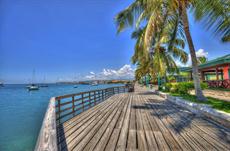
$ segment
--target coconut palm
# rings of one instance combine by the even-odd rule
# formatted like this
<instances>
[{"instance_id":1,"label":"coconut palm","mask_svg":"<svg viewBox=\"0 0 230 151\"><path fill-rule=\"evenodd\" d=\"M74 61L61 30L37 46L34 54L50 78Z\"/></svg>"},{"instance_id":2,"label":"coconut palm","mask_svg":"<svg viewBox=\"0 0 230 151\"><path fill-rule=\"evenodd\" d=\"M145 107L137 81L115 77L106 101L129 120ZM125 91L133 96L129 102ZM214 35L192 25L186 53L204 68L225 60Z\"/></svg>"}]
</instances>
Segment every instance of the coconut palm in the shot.
<instances>
[{"instance_id":1,"label":"coconut palm","mask_svg":"<svg viewBox=\"0 0 230 151\"><path fill-rule=\"evenodd\" d=\"M229 7L230 4L229 1L223 0L212 0L214 1L206 0L135 0L131 5L117 15L116 20L119 33L126 28L135 24L136 28L144 24L146 26L145 33L143 37L143 48L151 53L153 44L154 42L155 48L159 49L162 42L162 38L165 37L164 32L165 26L172 27L170 28L175 29L174 32L168 32L168 34L171 34L168 40L172 43L175 42L176 38L179 35L182 39L184 34L185 35L189 48L192 60L193 74L194 83L196 95L198 100L206 100L202 92L200 85L200 81L198 73L197 59L194 46L189 27L189 22L188 17L187 10L191 10L194 15L196 20L202 20L207 25L207 29L212 29L214 33L222 37L222 41L229 41L230 27L230 21L229 16L230 12ZM169 49L171 46L169 43Z\"/></svg>"},{"instance_id":2,"label":"coconut palm","mask_svg":"<svg viewBox=\"0 0 230 151\"><path fill-rule=\"evenodd\" d=\"M132 58L132 62L133 64L137 64L136 76L135 76L138 80L141 76L145 76L145 75L150 73L151 77L164 76L167 74L165 73L171 73L178 72L178 70L177 66L175 62L175 59L179 59L182 63L186 63L188 59L188 57L187 53L183 50L185 45L183 40L175 36L175 37L174 41L171 41L172 37L170 36L173 34L169 34L170 30L173 33L175 29L165 26L168 28L161 29L163 34L162 33L162 38L160 38L160 40L156 38L153 42L151 46L152 51L150 53L144 49L144 40L143 40L146 28L145 26L143 29L138 29L132 33L132 38L136 39L135 50L135 52ZM155 37L159 37L157 31Z\"/></svg>"}]
</instances>

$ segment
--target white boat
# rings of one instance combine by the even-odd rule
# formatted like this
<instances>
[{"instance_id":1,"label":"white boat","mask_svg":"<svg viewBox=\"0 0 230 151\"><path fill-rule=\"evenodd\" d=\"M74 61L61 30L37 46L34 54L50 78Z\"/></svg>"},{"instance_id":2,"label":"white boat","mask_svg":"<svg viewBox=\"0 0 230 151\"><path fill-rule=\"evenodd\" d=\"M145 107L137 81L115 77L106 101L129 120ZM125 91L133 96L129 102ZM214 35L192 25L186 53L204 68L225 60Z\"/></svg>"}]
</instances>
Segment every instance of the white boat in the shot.
<instances>
[{"instance_id":1,"label":"white boat","mask_svg":"<svg viewBox=\"0 0 230 151\"><path fill-rule=\"evenodd\" d=\"M32 86L28 86L28 90L30 91L39 90L39 86L35 85L30 85Z\"/></svg>"},{"instance_id":2,"label":"white boat","mask_svg":"<svg viewBox=\"0 0 230 151\"><path fill-rule=\"evenodd\" d=\"M30 91L39 90L39 86L33 83L25 87L29 90L27 91ZM33 80L34 82L35 76L35 70L33 70L32 82Z\"/></svg>"}]
</instances>

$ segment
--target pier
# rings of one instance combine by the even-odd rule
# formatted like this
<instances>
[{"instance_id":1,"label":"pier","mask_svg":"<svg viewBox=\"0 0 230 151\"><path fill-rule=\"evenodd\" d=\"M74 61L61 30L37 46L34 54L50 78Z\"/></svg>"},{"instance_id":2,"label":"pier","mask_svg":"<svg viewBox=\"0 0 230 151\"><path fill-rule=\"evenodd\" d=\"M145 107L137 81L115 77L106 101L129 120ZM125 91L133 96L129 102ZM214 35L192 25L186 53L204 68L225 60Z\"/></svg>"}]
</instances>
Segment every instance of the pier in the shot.
<instances>
[{"instance_id":1,"label":"pier","mask_svg":"<svg viewBox=\"0 0 230 151\"><path fill-rule=\"evenodd\" d=\"M36 145L35 150L50 150L54 151L61 150L74 150L79 151L83 150L88 151L92 150L95 151L114 151L112 150L126 151L175 150L175 151L182 150L230 150L230 129L214 122L205 117L194 114L186 109L172 103L151 92L146 89L139 86L135 86L135 92L130 92L131 87L118 87L61 96L51 98Z\"/></svg>"}]
</instances>

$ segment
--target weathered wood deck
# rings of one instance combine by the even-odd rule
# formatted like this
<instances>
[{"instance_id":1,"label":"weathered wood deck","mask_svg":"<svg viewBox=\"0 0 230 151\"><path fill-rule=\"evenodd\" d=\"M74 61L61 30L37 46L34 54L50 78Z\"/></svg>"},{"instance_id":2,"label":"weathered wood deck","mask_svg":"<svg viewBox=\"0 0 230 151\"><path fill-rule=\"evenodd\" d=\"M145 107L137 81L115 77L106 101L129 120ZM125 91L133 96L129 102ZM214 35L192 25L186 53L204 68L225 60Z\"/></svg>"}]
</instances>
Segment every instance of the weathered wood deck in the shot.
<instances>
[{"instance_id":1,"label":"weathered wood deck","mask_svg":"<svg viewBox=\"0 0 230 151\"><path fill-rule=\"evenodd\" d=\"M92 150L97 151L101 151L105 150L109 151L116 150L144 151L151 150L219 150L230 150L230 130L226 128L205 119L196 116L187 110L169 102L139 87L138 87L134 93L130 93L116 94L105 101L88 110L65 122L62 125L57 132L59 150L74 150L79 151L83 150L88 151Z\"/></svg>"}]
</instances>

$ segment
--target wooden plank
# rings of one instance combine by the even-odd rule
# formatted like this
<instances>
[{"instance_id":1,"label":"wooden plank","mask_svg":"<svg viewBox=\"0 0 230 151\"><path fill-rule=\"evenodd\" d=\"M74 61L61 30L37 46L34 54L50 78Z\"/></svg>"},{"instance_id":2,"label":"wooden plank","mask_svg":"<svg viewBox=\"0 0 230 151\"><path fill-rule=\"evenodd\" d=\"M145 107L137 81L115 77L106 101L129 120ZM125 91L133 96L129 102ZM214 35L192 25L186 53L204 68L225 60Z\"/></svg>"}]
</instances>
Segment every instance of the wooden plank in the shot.
<instances>
[{"instance_id":1,"label":"wooden plank","mask_svg":"<svg viewBox=\"0 0 230 151\"><path fill-rule=\"evenodd\" d=\"M101 138L94 149L92 150L97 151L99 151L104 150L110 139L112 135L112 133L116 125L117 120L121 117L122 113L127 105L128 105L128 101L124 100L127 98L124 97L122 101L125 103L119 108L119 114L117 114L117 115L110 124Z\"/></svg>"},{"instance_id":2,"label":"wooden plank","mask_svg":"<svg viewBox=\"0 0 230 151\"><path fill-rule=\"evenodd\" d=\"M129 127L129 133L127 143L127 150L136 150L137 148L137 139L136 135L137 137L136 124L136 111L135 107L136 103L135 105L136 100L134 99L132 99L131 110L130 122ZM133 94L134 95L133 98L136 96Z\"/></svg>"},{"instance_id":3,"label":"wooden plank","mask_svg":"<svg viewBox=\"0 0 230 151\"><path fill-rule=\"evenodd\" d=\"M104 123L103 124L93 137L86 145L84 148L84 150L90 151L94 150L95 151L95 147L98 146L96 147L101 146L98 149L102 151L107 143L108 139L106 140L105 137L109 137L108 136L112 131L114 126L115 126L117 119L118 119L125 104L125 103L122 98L122 104L117 107L117 111L113 117L110 118L112 119L106 119L108 120ZM102 138L103 143L99 144L99 143ZM105 136L104 139L103 136L104 136ZM109 132L110 130L110 133Z\"/></svg>"},{"instance_id":4,"label":"wooden plank","mask_svg":"<svg viewBox=\"0 0 230 151\"><path fill-rule=\"evenodd\" d=\"M145 151L149 150L148 147L146 140L146 139L144 131L138 130L137 129L137 134L138 146L138 150Z\"/></svg>"},{"instance_id":5,"label":"wooden plank","mask_svg":"<svg viewBox=\"0 0 230 151\"><path fill-rule=\"evenodd\" d=\"M163 106L160 110L156 111L154 109L157 109L153 107L153 108L154 113L158 115L159 119L161 120L163 125L164 125L167 130L167 132L162 133L165 139L169 146L172 150L182 150L182 148L183 148L181 143L178 140L174 134L173 136L173 132L170 130L169 123L167 121L166 122L164 117L160 117L159 114L159 113L163 114L165 114L161 112L167 110L166 108L164 109L163 110ZM165 115L167 115L166 113Z\"/></svg>"},{"instance_id":6,"label":"wooden plank","mask_svg":"<svg viewBox=\"0 0 230 151\"><path fill-rule=\"evenodd\" d=\"M170 149L167 144L161 132L157 131L155 131L153 132L156 138L157 143L160 151L169 151Z\"/></svg>"},{"instance_id":7,"label":"wooden plank","mask_svg":"<svg viewBox=\"0 0 230 151\"><path fill-rule=\"evenodd\" d=\"M154 136L153 131L150 124L149 119L147 117L149 113L149 109L150 109L148 105L146 103L142 96L138 97L140 98L141 105L143 106L143 110L141 112L142 119L145 133L146 138L148 147L151 150L155 150L157 151L158 149L158 147Z\"/></svg>"},{"instance_id":8,"label":"wooden plank","mask_svg":"<svg viewBox=\"0 0 230 151\"><path fill-rule=\"evenodd\" d=\"M128 108L126 113L122 127L119 137L116 148L116 150L125 151L126 147L128 132L130 118L131 106L132 94L130 97L129 95L129 99L128 97L129 101Z\"/></svg>"},{"instance_id":9,"label":"wooden plank","mask_svg":"<svg viewBox=\"0 0 230 151\"><path fill-rule=\"evenodd\" d=\"M199 144L197 147L197 142L194 142L193 144L193 148L195 145L196 150L199 149L200 151L201 147ZM171 115L167 113L167 112L168 110L167 106L165 106L165 110L164 110L166 113L162 113L165 115ZM169 143L167 144L172 145L174 143ZM161 113L159 111L155 113ZM177 123L179 119L180 120L178 117L177 121ZM173 107L171 106L170 106L171 108ZM188 135L187 137L189 137ZM168 116L168 117L169 117L170 116ZM186 144L186 146L187 146L187 145ZM171 146L171 148L172 148L172 147Z\"/></svg>"},{"instance_id":10,"label":"wooden plank","mask_svg":"<svg viewBox=\"0 0 230 151\"><path fill-rule=\"evenodd\" d=\"M137 134L137 131L133 129L129 129L129 131L127 143L127 150L136 150L137 148L137 136L136 138Z\"/></svg>"},{"instance_id":11,"label":"wooden plank","mask_svg":"<svg viewBox=\"0 0 230 151\"><path fill-rule=\"evenodd\" d=\"M137 109L136 115L137 119L137 132L138 148L140 150L148 150L148 147L145 134L144 130L144 126L143 126L140 108L141 108L140 105L140 96L138 95L136 96L137 100L137 104L136 102L137 106L136 105Z\"/></svg>"},{"instance_id":12,"label":"wooden plank","mask_svg":"<svg viewBox=\"0 0 230 151\"><path fill-rule=\"evenodd\" d=\"M93 128L92 126L92 128L87 134L86 132L84 139L81 140L80 143L77 144L77 146L75 146L73 150L78 151L80 151L84 149L88 151L89 148L86 149L85 147L89 142L90 144L90 142L94 144L94 145L88 147L93 147L90 149L93 149L97 142L100 137L107 127L108 125L114 117L116 114L119 108L119 106L124 102L120 102L118 106L111 112L113 113L107 114L109 115L104 117L98 122L97 123Z\"/></svg>"},{"instance_id":13,"label":"wooden plank","mask_svg":"<svg viewBox=\"0 0 230 151\"><path fill-rule=\"evenodd\" d=\"M106 146L105 151L108 151L115 150L116 146L119 136L121 130L122 124L124 120L125 115L127 111L129 102L128 99L127 95L128 96L130 94L126 94L123 96L127 98L124 100L127 102L125 108L123 110L121 115L117 121L117 122L114 129L112 134L107 145Z\"/></svg>"},{"instance_id":14,"label":"wooden plank","mask_svg":"<svg viewBox=\"0 0 230 151\"><path fill-rule=\"evenodd\" d=\"M72 137L68 137L66 141L67 143L68 150L71 150L77 146L77 145L86 135L87 134L98 124L98 122L102 120L102 121L106 119L114 109L115 108L120 104L118 103L122 103L121 102L120 100L116 101L115 100L115 105L113 105L109 107L103 111L101 111L102 114L96 117L94 121L88 125L88 124L80 127L73 135L70 136ZM80 135L79 132L79 131L81 131Z\"/></svg>"},{"instance_id":15,"label":"wooden plank","mask_svg":"<svg viewBox=\"0 0 230 151\"><path fill-rule=\"evenodd\" d=\"M116 127L113 131L113 132L109 140L109 141L104 150L107 151L114 151L115 150L117 141L119 137L120 131L120 129L116 129Z\"/></svg>"},{"instance_id":16,"label":"wooden plank","mask_svg":"<svg viewBox=\"0 0 230 151\"><path fill-rule=\"evenodd\" d=\"M163 124L167 127L168 131L169 132L163 133L165 139L168 143L171 148L171 149L176 150L186 149L187 150L193 150L184 139L180 135L176 135L176 133L173 128L169 127L170 123L167 122L163 117L159 117L162 121ZM160 110L154 111L155 110L153 106L154 115L155 114L159 115L158 116L160 115L156 113L159 113L163 114ZM149 100L145 98L145 100L149 107L150 105L151 107L150 103L152 102L147 101ZM178 146L177 144L178 142Z\"/></svg>"}]
</instances>

